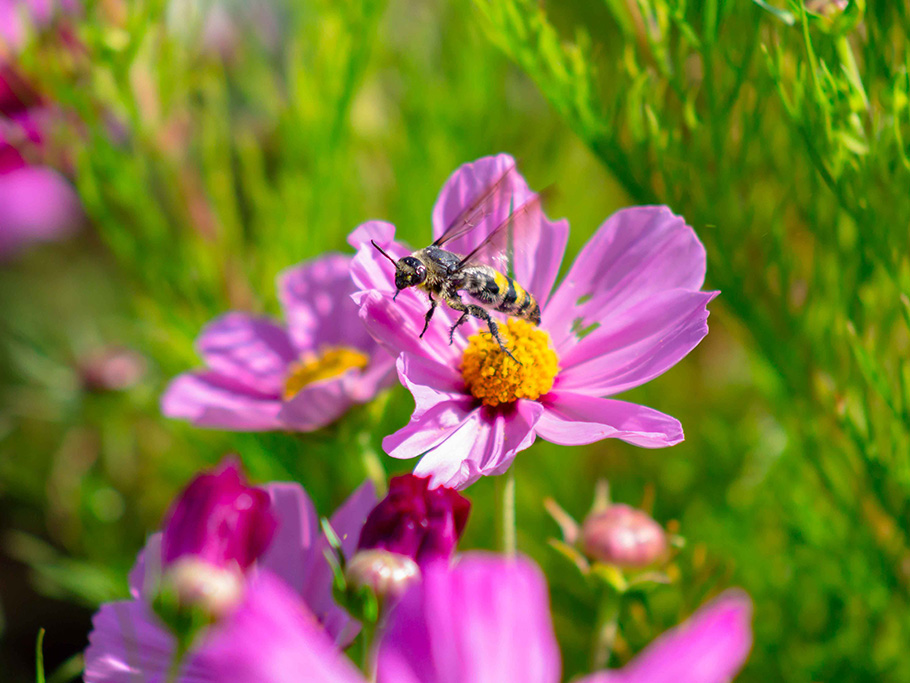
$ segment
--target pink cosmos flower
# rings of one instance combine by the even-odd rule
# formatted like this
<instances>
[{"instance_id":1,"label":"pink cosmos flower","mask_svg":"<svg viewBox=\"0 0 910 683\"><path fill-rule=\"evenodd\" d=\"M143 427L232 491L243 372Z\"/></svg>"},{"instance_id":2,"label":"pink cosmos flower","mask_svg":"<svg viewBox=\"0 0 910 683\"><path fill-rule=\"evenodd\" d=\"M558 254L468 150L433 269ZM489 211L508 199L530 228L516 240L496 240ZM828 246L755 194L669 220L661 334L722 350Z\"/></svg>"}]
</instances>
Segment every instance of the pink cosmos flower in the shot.
<instances>
[{"instance_id":1,"label":"pink cosmos flower","mask_svg":"<svg viewBox=\"0 0 910 683\"><path fill-rule=\"evenodd\" d=\"M412 585L391 613L377 650L377 678L380 683L499 683L506 680L527 683L559 683L561 672L560 658L550 616L546 584L536 565L523 558L505 558L470 552L451 568L440 562L429 567L422 582ZM198 654L208 680L218 683L295 683L303 679L315 683L365 683L364 677L336 652L323 632L314 628L292 598L280 595L280 584L270 591L262 590L259 602L249 604L215 630ZM597 672L578 683L723 683L730 680L745 662L751 646L751 602L743 592L732 590L702 608L686 622L661 636L622 670Z\"/></svg>"},{"instance_id":2,"label":"pink cosmos flower","mask_svg":"<svg viewBox=\"0 0 910 683\"><path fill-rule=\"evenodd\" d=\"M487 334L478 334L476 321L463 326L450 347L447 337L455 316L442 304L422 340L420 336L428 303L414 288L402 290L395 301L394 267L369 242L374 241L396 260L413 250L394 241L395 227L375 220L357 228L348 240L358 250L350 271L358 290L354 296L367 329L397 360L398 377L413 394L416 406L409 424L383 441L384 450L397 459L423 456L414 473L432 476L432 484L463 488L482 476L505 473L518 452L528 448L538 435L558 445L581 445L612 437L646 448L668 447L684 440L680 422L653 409L609 397L658 377L689 353L707 333L707 305L718 293L701 291L706 271L706 252L691 227L665 207L634 207L617 212L602 225L580 253L561 284L551 293L567 242L568 222L551 222L541 215L513 262L514 278L539 301L543 313L539 328L515 317L499 327L521 366L502 352ZM502 153L463 165L445 183L433 211L434 238L516 162ZM520 174L512 172L502 189L506 195L475 230L446 244L446 249L468 254L493 228L535 197Z\"/></svg>"},{"instance_id":3,"label":"pink cosmos flower","mask_svg":"<svg viewBox=\"0 0 910 683\"><path fill-rule=\"evenodd\" d=\"M268 547L248 572L239 612L256 600L260 578L270 585L283 584L283 594L294 595L294 609L301 609L330 643L348 644L360 628L334 601L332 590L332 571L325 554L331 548L320 530L319 517L304 490L297 483L273 483L265 486L278 527ZM125 683L137 680L163 682L174 653L175 639L152 611L150 604L156 593L162 573L162 533L151 536L130 574L131 599L103 605L94 618L86 654L85 683ZM333 515L330 522L341 541L342 550L348 558L354 553L362 525L377 500L371 483L366 482ZM187 659L179 680L183 682L211 680L212 668L192 652ZM247 525L230 525L244 536L249 536ZM217 536L222 525L215 524L211 532ZM224 519L224 514L217 513L215 518Z\"/></svg>"},{"instance_id":4,"label":"pink cosmos flower","mask_svg":"<svg viewBox=\"0 0 910 683\"><path fill-rule=\"evenodd\" d=\"M450 570L438 564L425 573L424 582L408 590L392 614L378 650L378 683L436 683L520 681L524 683L557 683L560 678L560 659L550 617L546 585L537 567L526 559L498 557L471 552ZM697 612L689 621L661 636L623 670L598 672L579 683L721 683L732 678L745 661L751 646L751 601L741 591L729 591Z\"/></svg>"},{"instance_id":5,"label":"pink cosmos flower","mask_svg":"<svg viewBox=\"0 0 910 683\"><path fill-rule=\"evenodd\" d=\"M207 368L180 375L170 383L161 401L164 415L188 420L199 426L241 431L291 430L304 432L321 428L341 416L352 404L367 402L392 382L392 360L362 327L350 298L353 287L349 275L350 256L330 254L285 270L278 278L279 298L285 313L286 327L269 319L239 312L231 312L209 323L197 340L197 348Z\"/></svg>"}]
</instances>

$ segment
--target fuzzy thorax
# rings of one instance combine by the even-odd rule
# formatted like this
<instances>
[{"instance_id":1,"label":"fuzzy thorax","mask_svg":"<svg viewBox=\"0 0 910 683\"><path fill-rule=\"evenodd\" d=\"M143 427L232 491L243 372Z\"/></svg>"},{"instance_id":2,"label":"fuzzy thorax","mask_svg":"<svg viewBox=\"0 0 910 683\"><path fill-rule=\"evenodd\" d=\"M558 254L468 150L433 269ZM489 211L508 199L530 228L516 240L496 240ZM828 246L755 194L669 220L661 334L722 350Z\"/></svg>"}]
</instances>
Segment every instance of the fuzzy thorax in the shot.
<instances>
[{"instance_id":1,"label":"fuzzy thorax","mask_svg":"<svg viewBox=\"0 0 910 683\"><path fill-rule=\"evenodd\" d=\"M508 356L488 332L478 332L470 337L462 359L460 369L467 387L471 394L485 405L493 407L514 402L519 399L537 399L551 390L558 371L558 358L551 345L548 333L521 319L511 318L500 328L501 335L517 362Z\"/></svg>"}]
</instances>

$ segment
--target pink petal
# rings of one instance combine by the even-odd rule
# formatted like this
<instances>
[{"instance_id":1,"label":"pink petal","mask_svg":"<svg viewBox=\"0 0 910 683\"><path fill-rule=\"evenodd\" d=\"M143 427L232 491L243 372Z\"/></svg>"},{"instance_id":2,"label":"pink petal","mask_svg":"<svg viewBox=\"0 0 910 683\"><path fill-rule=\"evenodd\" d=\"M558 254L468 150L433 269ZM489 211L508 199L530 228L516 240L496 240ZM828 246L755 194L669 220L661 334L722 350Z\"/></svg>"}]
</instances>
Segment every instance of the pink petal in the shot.
<instances>
[{"instance_id":1,"label":"pink petal","mask_svg":"<svg viewBox=\"0 0 910 683\"><path fill-rule=\"evenodd\" d=\"M199 353L209 368L254 392L276 398L282 394L289 364L298 359L298 354L285 330L269 319L238 312L232 312L221 316L212 321L204 328L196 342Z\"/></svg>"},{"instance_id":2,"label":"pink petal","mask_svg":"<svg viewBox=\"0 0 910 683\"><path fill-rule=\"evenodd\" d=\"M260 561L260 566L276 574L301 597L332 638L341 644L350 643L359 628L335 602L332 590L332 572L325 555L329 548L320 528L320 518L307 494L298 483L274 483L267 486L279 525L274 539ZM375 491L371 483L366 482L354 492L336 512L331 519L332 528L341 539L346 556L352 555L355 550L361 527L376 501Z\"/></svg>"},{"instance_id":3,"label":"pink petal","mask_svg":"<svg viewBox=\"0 0 910 683\"><path fill-rule=\"evenodd\" d=\"M564 220L556 222L548 221L541 212L542 219L539 225L532 226L514 255L512 266L516 280L542 302L547 301L562 260L568 237L568 222ZM439 237L450 223L467 207L475 201L510 168L515 166L515 160L505 153L485 158L460 166L445 183L435 204L433 213L434 239ZM445 249L463 254L468 253L515 210L534 197L524 178L515 171L501 190L499 200L492 205L492 210L472 232L445 245Z\"/></svg>"},{"instance_id":4,"label":"pink petal","mask_svg":"<svg viewBox=\"0 0 910 683\"><path fill-rule=\"evenodd\" d=\"M287 428L302 432L314 431L333 422L344 414L353 403L348 383L355 381L360 372L353 368L342 375L308 385L283 404L278 417Z\"/></svg>"},{"instance_id":5,"label":"pink petal","mask_svg":"<svg viewBox=\"0 0 910 683\"><path fill-rule=\"evenodd\" d=\"M387 352L396 358L402 352L433 359L445 365L456 365L460 360L463 341L460 336L456 336L455 345L450 346L448 339L450 319L445 306L440 305L423 338L418 337L424 325L424 315L429 306L426 301L420 302L412 292L403 291L396 301L392 301L390 296L374 290L365 293L360 301L360 318L368 331ZM410 293L415 298L403 296Z\"/></svg>"},{"instance_id":6,"label":"pink petal","mask_svg":"<svg viewBox=\"0 0 910 683\"><path fill-rule=\"evenodd\" d=\"M400 356L396 364L400 381L408 388L415 400L414 417L418 417L431 407L443 401L461 401L470 397L466 392L465 385L460 373L453 367L422 356L408 354Z\"/></svg>"},{"instance_id":7,"label":"pink petal","mask_svg":"<svg viewBox=\"0 0 910 683\"><path fill-rule=\"evenodd\" d=\"M135 563L128 576L130 593L133 598L141 598L149 600L157 586L161 576L161 565L162 561L161 546L162 532L157 532L149 536L144 547L139 553Z\"/></svg>"},{"instance_id":8,"label":"pink petal","mask_svg":"<svg viewBox=\"0 0 910 683\"><path fill-rule=\"evenodd\" d=\"M362 246L366 246L372 249L371 240L375 241L379 246L388 251L387 247L392 244L396 230L394 225L385 221L372 220L360 225L348 236L347 240L348 244L356 250L359 250Z\"/></svg>"},{"instance_id":9,"label":"pink petal","mask_svg":"<svg viewBox=\"0 0 910 683\"><path fill-rule=\"evenodd\" d=\"M85 653L84 683L133 683L140 680L146 683L165 683L175 648L174 638L159 621L145 602L135 600L109 603L102 606L92 619L93 629L89 636L89 645ZM182 683L199 683L213 681L208 666L195 655L191 654L183 666L178 681Z\"/></svg>"},{"instance_id":10,"label":"pink petal","mask_svg":"<svg viewBox=\"0 0 910 683\"><path fill-rule=\"evenodd\" d=\"M74 189L64 177L50 168L32 166L20 168L0 174L0 258L11 256L32 243L60 240L73 234L82 222L83 216L80 203Z\"/></svg>"},{"instance_id":11,"label":"pink petal","mask_svg":"<svg viewBox=\"0 0 910 683\"><path fill-rule=\"evenodd\" d=\"M416 457L437 447L448 439L463 426L471 422L476 433L477 427L476 423L479 410L472 399L466 397L461 399L443 400L413 416L406 426L383 439L383 449L392 457L403 459ZM454 459L460 461L465 457L465 453L460 453Z\"/></svg>"},{"instance_id":12,"label":"pink petal","mask_svg":"<svg viewBox=\"0 0 910 683\"><path fill-rule=\"evenodd\" d=\"M357 308L350 298L355 288L350 276L351 257L340 254L326 254L316 259L299 264L284 271L278 276L278 292L290 333L297 349L318 351L325 346L347 346L370 353L376 346L356 318Z\"/></svg>"},{"instance_id":13,"label":"pink petal","mask_svg":"<svg viewBox=\"0 0 910 683\"><path fill-rule=\"evenodd\" d=\"M597 398L580 394L562 391L550 392L543 400L545 410L535 428L538 435L551 442L562 445L584 445L608 438L617 438L632 444L647 448L657 448L675 445L684 439L682 427L676 419L647 407L618 400Z\"/></svg>"},{"instance_id":14,"label":"pink petal","mask_svg":"<svg viewBox=\"0 0 910 683\"><path fill-rule=\"evenodd\" d=\"M303 680L319 683L366 683L364 679L348 660L340 653L296 596L276 577L264 572L248 583L244 602L237 610L210 631L200 650L200 656L208 663L211 679L216 683L286 683Z\"/></svg>"},{"instance_id":15,"label":"pink petal","mask_svg":"<svg viewBox=\"0 0 910 683\"><path fill-rule=\"evenodd\" d=\"M732 680L747 659L752 643L751 621L752 607L750 598L742 591L730 590L699 610L687 621L662 635L652 643L627 666L617 671L606 671L585 678L581 683L722 683Z\"/></svg>"},{"instance_id":16,"label":"pink petal","mask_svg":"<svg viewBox=\"0 0 910 683\"><path fill-rule=\"evenodd\" d=\"M161 400L161 412L168 417L188 420L197 426L238 431L262 431L279 429L283 426L278 417L282 406L278 399L250 392L248 388L214 372L203 371L183 374L171 381Z\"/></svg>"},{"instance_id":17,"label":"pink petal","mask_svg":"<svg viewBox=\"0 0 910 683\"><path fill-rule=\"evenodd\" d=\"M704 281L706 266L705 250L692 229L682 219L663 206L630 207L617 212L604 223L582 250L563 282L547 305L544 319L558 349L570 334L573 322L580 317L586 324L607 319L612 313L623 310L652 295L671 289L700 289Z\"/></svg>"},{"instance_id":18,"label":"pink petal","mask_svg":"<svg viewBox=\"0 0 910 683\"><path fill-rule=\"evenodd\" d=\"M538 568L525 558L504 558L478 553L468 553L451 569L443 563L432 564L425 573L424 579L407 592L390 616L389 623L378 649L378 679L380 683L499 683L505 681L520 681L524 683L556 683L560 676L560 657L550 617L546 583Z\"/></svg>"},{"instance_id":19,"label":"pink petal","mask_svg":"<svg viewBox=\"0 0 910 683\"><path fill-rule=\"evenodd\" d=\"M360 226L349 235L348 242L358 250L351 263L351 277L356 290L364 292L375 290L393 295L396 290L394 283L395 265L382 255L372 244L371 239L392 258L396 260L414 251L406 245L394 241L395 226L377 221L371 221ZM406 290L399 296L417 296L416 290ZM359 298L355 294L355 302Z\"/></svg>"},{"instance_id":20,"label":"pink petal","mask_svg":"<svg viewBox=\"0 0 910 683\"><path fill-rule=\"evenodd\" d=\"M470 485L482 476L502 475L511 464L517 453L530 447L535 439L535 426L543 413L543 405L533 401L518 401L515 405L504 408L495 408L482 407L474 410L463 423L423 457L413 471L417 476L431 476L431 486L445 486L462 489Z\"/></svg>"},{"instance_id":21,"label":"pink petal","mask_svg":"<svg viewBox=\"0 0 910 683\"><path fill-rule=\"evenodd\" d=\"M657 294L603 320L601 326L573 345L567 345L559 361L563 368L558 377L557 388L597 396L612 395L640 385L663 373L685 357L707 334L707 305L718 293L683 290L672 290Z\"/></svg>"}]
</instances>

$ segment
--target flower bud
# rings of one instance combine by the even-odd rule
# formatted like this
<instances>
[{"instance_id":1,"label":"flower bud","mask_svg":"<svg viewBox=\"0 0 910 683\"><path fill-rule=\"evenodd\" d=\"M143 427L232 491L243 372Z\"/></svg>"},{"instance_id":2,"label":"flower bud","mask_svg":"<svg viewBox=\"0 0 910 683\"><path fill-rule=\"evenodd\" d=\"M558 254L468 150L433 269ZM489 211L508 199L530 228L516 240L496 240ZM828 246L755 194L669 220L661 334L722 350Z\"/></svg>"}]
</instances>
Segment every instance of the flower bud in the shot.
<instances>
[{"instance_id":1,"label":"flower bud","mask_svg":"<svg viewBox=\"0 0 910 683\"><path fill-rule=\"evenodd\" d=\"M361 550L355 554L347 566L346 575L348 581L356 587L367 586L371 587L377 596L384 598L396 598L403 594L409 586L420 578L420 569L416 562L407 556L383 550Z\"/></svg>"},{"instance_id":2,"label":"flower bud","mask_svg":"<svg viewBox=\"0 0 910 683\"><path fill-rule=\"evenodd\" d=\"M229 457L216 471L198 475L177 499L168 516L162 536L162 560L165 568L183 556L191 556L218 568L237 568L241 571L247 570L267 548L277 527L277 521L270 508L270 500L267 491L249 486L243 477L237 460Z\"/></svg>"},{"instance_id":3,"label":"flower bud","mask_svg":"<svg viewBox=\"0 0 910 683\"><path fill-rule=\"evenodd\" d=\"M448 559L454 551L456 545L464 530L471 504L455 490L447 487L429 488L429 479L404 474L391 480L388 494L369 514L360 535L358 550L381 549L409 557L422 566L433 559Z\"/></svg>"},{"instance_id":4,"label":"flower bud","mask_svg":"<svg viewBox=\"0 0 910 683\"><path fill-rule=\"evenodd\" d=\"M244 588L244 576L236 567L231 568L217 567L191 556L183 556L170 566L166 575L169 586L175 591L179 607L198 607L206 614L217 619L223 616L242 600Z\"/></svg>"},{"instance_id":5,"label":"flower bud","mask_svg":"<svg viewBox=\"0 0 910 683\"><path fill-rule=\"evenodd\" d=\"M128 348L110 346L98 350L86 356L79 361L78 368L82 383L87 390L99 392L106 391L119 391L127 389L137 384L142 378L146 371L146 360L141 354Z\"/></svg>"},{"instance_id":6,"label":"flower bud","mask_svg":"<svg viewBox=\"0 0 910 683\"><path fill-rule=\"evenodd\" d=\"M643 568L659 560L668 552L668 541L665 531L657 522L644 512L624 504L615 504L589 516L583 523L581 538L582 548L587 555L597 561L628 568Z\"/></svg>"}]
</instances>

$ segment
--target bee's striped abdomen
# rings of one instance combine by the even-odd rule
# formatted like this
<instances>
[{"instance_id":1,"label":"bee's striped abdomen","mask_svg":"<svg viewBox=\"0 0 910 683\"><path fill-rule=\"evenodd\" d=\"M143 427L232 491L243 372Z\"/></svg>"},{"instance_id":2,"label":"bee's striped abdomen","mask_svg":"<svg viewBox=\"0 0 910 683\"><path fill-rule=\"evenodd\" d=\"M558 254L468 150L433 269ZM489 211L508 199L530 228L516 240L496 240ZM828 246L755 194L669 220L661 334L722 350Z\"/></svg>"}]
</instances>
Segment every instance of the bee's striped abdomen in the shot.
<instances>
[{"instance_id":1,"label":"bee's striped abdomen","mask_svg":"<svg viewBox=\"0 0 910 683\"><path fill-rule=\"evenodd\" d=\"M540 324L540 308L534 297L515 280L488 266L474 266L466 273L464 289L473 297L484 303L494 310L531 321L535 324Z\"/></svg>"}]
</instances>

